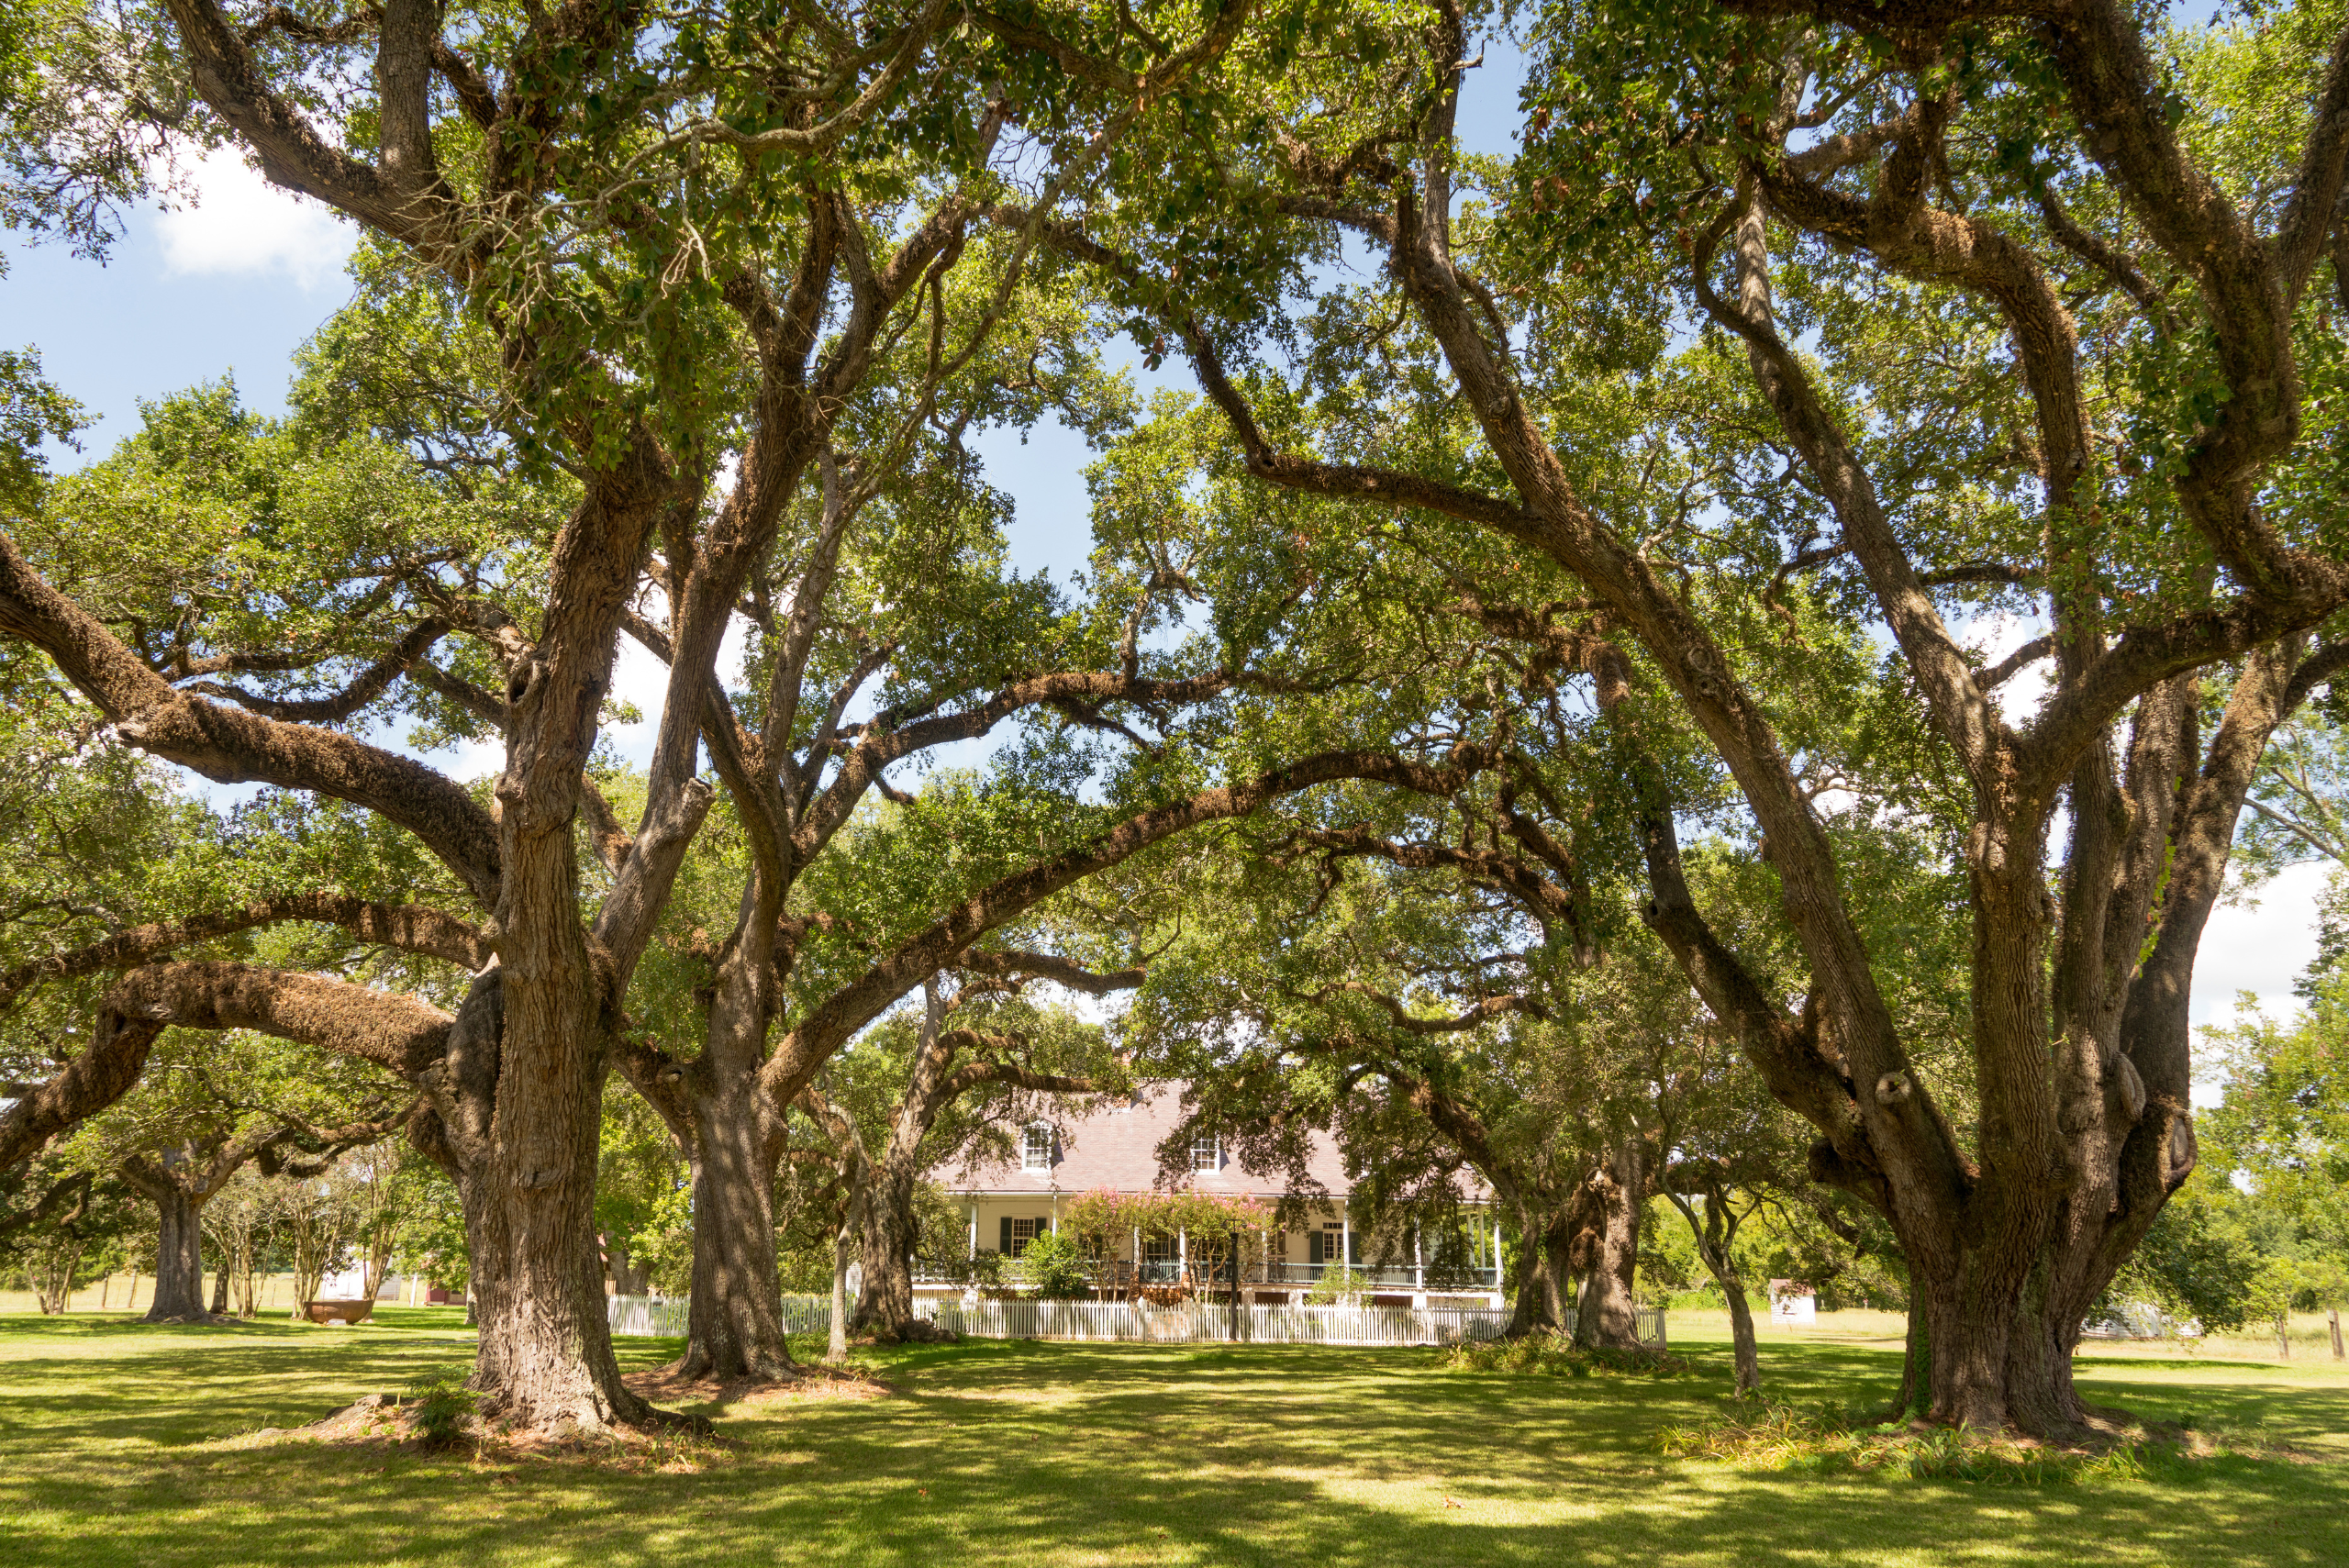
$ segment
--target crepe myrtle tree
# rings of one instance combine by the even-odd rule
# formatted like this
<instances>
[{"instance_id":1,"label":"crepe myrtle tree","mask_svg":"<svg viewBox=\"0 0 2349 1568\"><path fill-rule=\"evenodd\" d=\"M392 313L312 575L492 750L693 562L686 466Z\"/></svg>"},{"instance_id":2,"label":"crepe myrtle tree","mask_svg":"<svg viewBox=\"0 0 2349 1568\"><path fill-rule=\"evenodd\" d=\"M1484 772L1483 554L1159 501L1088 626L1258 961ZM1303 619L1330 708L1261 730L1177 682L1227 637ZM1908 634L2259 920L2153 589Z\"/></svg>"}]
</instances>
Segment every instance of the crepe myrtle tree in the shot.
<instances>
[{"instance_id":1,"label":"crepe myrtle tree","mask_svg":"<svg viewBox=\"0 0 2349 1568\"><path fill-rule=\"evenodd\" d=\"M1105 214L1068 239L1165 351L1184 351L1261 482L1473 529L1508 552L1471 581L1578 638L1584 696L1625 721L1692 727L1731 780L1808 972L1797 1002L1757 983L1686 888L1668 796L1651 799L1648 918L1780 1099L1817 1130L1812 1171L1887 1217L1927 1310L1933 1418L2054 1435L2095 1424L2070 1372L2083 1315L2195 1164L2188 1020L2190 973L2247 788L2271 730L2349 659L2332 629L2349 585L2335 536L2343 170L2349 160L2349 34L2327 6L2277 6L2249 28L2171 27L2107 0L1993 6L1790 0L1633 0L1539 14L1519 154L1504 168L1468 165L1453 138L1471 26L1445 2L1393 36L1377 69L1294 72L1258 138L1218 148L1219 175L1323 245L1342 234L1385 261L1353 310L1324 299L1288 372L1245 352L1245 319L1191 309L1137 222ZM1870 891L1840 859L1800 742L1805 715L1763 646L1776 606L1815 596L1869 621L1896 652L1903 704L1960 786L1972 959L1965 1040L1975 1110L1962 1124L1886 999L1890 951L1862 933ZM1967 617L1997 606L2044 629L2002 660L1968 647ZM2214 726L2199 701L2211 682L2229 685ZM1675 373L1709 395L1674 407ZM2043 701L2011 695L2027 669Z\"/></svg>"},{"instance_id":2,"label":"crepe myrtle tree","mask_svg":"<svg viewBox=\"0 0 2349 1568\"><path fill-rule=\"evenodd\" d=\"M262 1028L377 1060L432 1096L421 1139L455 1174L465 1199L484 1340L473 1381L508 1418L539 1426L640 1421L647 1408L620 1385L594 1284L592 1204L598 1088L633 972L712 792L696 771L718 648L785 512L886 349L911 343L927 368L881 421L909 433L932 413L925 388L960 366L1000 321L1028 245L968 246L973 217L1008 194L1052 213L1107 175L1149 183L1163 161L1112 158L1169 120L1188 135L1223 112L1214 80L1258 7L1176 7L1102 26L1090 11L952 14L940 0L788 20L729 7L685 15L583 2L550 11L402 4L315 18L281 7L170 0L156 9L40 12L45 70L7 112L9 216L102 249L116 211L177 153L226 144L279 187L323 202L412 271L458 297L498 372L507 445L567 479L559 517L524 536L328 557L336 592L303 594L319 624L227 636L220 615L173 598L119 617L97 612L17 542L0 544L0 630L39 650L119 735L215 780L264 782L358 803L417 837L444 863L465 915L431 910L418 950L467 965L476 978L456 1011L300 975L169 962L133 973L101 1016L95 1050L12 1114L11 1145L100 1104L161 1026ZM621 623L649 576L665 601L670 677L644 808L605 898L586 913L574 828ZM488 797L355 733L351 719L393 685L428 685L496 714L505 762ZM713 719L715 765L740 805L785 762ZM763 991L784 883L767 875L739 961ZM452 639L491 666L487 684L442 679L427 654ZM984 266L975 308L949 320L949 282ZM836 1041L818 1029L787 1073L808 1071ZM1275 17L1268 48L1293 48L1295 18Z\"/></svg>"},{"instance_id":3,"label":"crepe myrtle tree","mask_svg":"<svg viewBox=\"0 0 2349 1568\"><path fill-rule=\"evenodd\" d=\"M1113 1092L1126 1085L1103 1031L1057 1006L1032 1005L1020 993L1041 982L1098 996L1140 984L1141 970L1098 975L1056 955L981 949L963 955L959 985L941 975L923 982L918 1016L892 1018L833 1060L823 1075L801 1093L800 1106L830 1139L846 1185L862 1278L850 1322L887 1343L914 1334L911 1260L916 1251L918 1184L930 1173L959 1162L1008 1152L1006 1129L1024 1126L1062 1099Z\"/></svg>"}]
</instances>

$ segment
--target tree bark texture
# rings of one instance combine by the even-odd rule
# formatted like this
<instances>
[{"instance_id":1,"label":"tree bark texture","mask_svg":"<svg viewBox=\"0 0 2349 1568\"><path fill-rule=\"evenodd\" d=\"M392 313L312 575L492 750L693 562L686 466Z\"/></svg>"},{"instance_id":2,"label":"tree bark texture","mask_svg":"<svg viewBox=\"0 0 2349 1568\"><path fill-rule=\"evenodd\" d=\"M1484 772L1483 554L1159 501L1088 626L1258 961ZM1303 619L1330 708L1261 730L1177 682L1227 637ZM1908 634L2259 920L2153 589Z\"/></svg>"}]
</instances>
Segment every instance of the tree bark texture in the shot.
<instances>
[{"instance_id":1,"label":"tree bark texture","mask_svg":"<svg viewBox=\"0 0 2349 1568\"><path fill-rule=\"evenodd\" d=\"M878 1173L870 1198L858 1206L858 1248L862 1275L852 1320L857 1329L886 1343L907 1339L914 1321L911 1258L917 1238L913 1209L914 1173L884 1169Z\"/></svg>"},{"instance_id":2,"label":"tree bark texture","mask_svg":"<svg viewBox=\"0 0 2349 1568\"><path fill-rule=\"evenodd\" d=\"M1518 1209L1520 1240L1513 1269L1512 1317L1506 1332L1509 1338L1560 1331L1572 1319L1575 1306L1572 1270L1575 1229L1572 1210L1564 1205L1551 1210L1520 1206Z\"/></svg>"},{"instance_id":3,"label":"tree bark texture","mask_svg":"<svg viewBox=\"0 0 2349 1568\"><path fill-rule=\"evenodd\" d=\"M205 1323L212 1320L203 1293L200 1205L195 1198L173 1185L154 1195L159 1227L153 1299L143 1320L151 1323Z\"/></svg>"},{"instance_id":4,"label":"tree bark texture","mask_svg":"<svg viewBox=\"0 0 2349 1568\"><path fill-rule=\"evenodd\" d=\"M1732 1330L1735 1391L1742 1396L1757 1393L1759 1386L1758 1351L1755 1327L1749 1299L1742 1280L1733 1272L1721 1284L1731 1318Z\"/></svg>"},{"instance_id":5,"label":"tree bark texture","mask_svg":"<svg viewBox=\"0 0 2349 1568\"><path fill-rule=\"evenodd\" d=\"M674 1369L680 1375L729 1381L785 1378L796 1374L783 1320L773 1212L775 1160L770 1137L753 1122L757 1108L705 1102L696 1106L696 1144L691 1163L694 1200L694 1237L687 1349Z\"/></svg>"},{"instance_id":6,"label":"tree bark texture","mask_svg":"<svg viewBox=\"0 0 2349 1568\"><path fill-rule=\"evenodd\" d=\"M1634 1286L1641 1223L1648 1190L1646 1146L1637 1135L1621 1136L1585 1183L1576 1207L1573 1261L1582 1281L1575 1322L1575 1343L1585 1348L1638 1350Z\"/></svg>"}]
</instances>

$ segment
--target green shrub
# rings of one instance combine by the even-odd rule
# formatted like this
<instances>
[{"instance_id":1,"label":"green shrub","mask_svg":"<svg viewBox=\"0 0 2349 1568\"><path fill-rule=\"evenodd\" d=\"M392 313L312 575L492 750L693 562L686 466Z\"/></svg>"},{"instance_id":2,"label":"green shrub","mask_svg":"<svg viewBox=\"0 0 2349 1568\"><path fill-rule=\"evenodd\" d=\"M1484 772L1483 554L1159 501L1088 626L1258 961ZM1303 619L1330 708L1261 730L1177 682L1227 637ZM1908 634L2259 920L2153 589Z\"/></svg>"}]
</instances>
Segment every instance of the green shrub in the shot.
<instances>
[{"instance_id":1,"label":"green shrub","mask_svg":"<svg viewBox=\"0 0 2349 1568\"><path fill-rule=\"evenodd\" d=\"M1368 1275L1342 1264L1330 1264L1306 1296L1303 1304L1309 1306L1322 1306L1357 1299L1370 1289L1371 1282Z\"/></svg>"},{"instance_id":2,"label":"green shrub","mask_svg":"<svg viewBox=\"0 0 2349 1568\"><path fill-rule=\"evenodd\" d=\"M467 1426L476 1408L475 1396L454 1378L441 1377L419 1385L411 1390L406 1400L409 1430L414 1437L428 1447L443 1448L462 1442Z\"/></svg>"},{"instance_id":3,"label":"green shrub","mask_svg":"<svg viewBox=\"0 0 2349 1568\"><path fill-rule=\"evenodd\" d=\"M1022 1252L1004 1271L1007 1279L1037 1297L1051 1299L1081 1299L1092 1295L1093 1285L1085 1258L1073 1240L1048 1231L1031 1240Z\"/></svg>"},{"instance_id":4,"label":"green shrub","mask_svg":"<svg viewBox=\"0 0 2349 1568\"><path fill-rule=\"evenodd\" d=\"M1586 1349L1575 1346L1565 1334L1550 1330L1516 1339L1471 1341L1455 1346L1447 1353L1446 1363L1453 1371L1586 1377L1595 1373L1635 1375L1672 1375L1687 1370L1687 1362L1661 1350Z\"/></svg>"}]
</instances>

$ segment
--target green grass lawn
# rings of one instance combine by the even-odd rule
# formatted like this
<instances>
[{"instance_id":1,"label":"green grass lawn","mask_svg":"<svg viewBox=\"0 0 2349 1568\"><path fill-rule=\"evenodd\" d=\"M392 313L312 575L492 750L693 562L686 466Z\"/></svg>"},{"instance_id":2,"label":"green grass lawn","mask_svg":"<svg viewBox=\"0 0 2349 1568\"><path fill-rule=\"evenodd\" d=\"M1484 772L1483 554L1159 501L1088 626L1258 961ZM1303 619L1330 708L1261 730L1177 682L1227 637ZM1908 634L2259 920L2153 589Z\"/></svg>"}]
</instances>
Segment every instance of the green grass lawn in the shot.
<instances>
[{"instance_id":1,"label":"green grass lawn","mask_svg":"<svg viewBox=\"0 0 2349 1568\"><path fill-rule=\"evenodd\" d=\"M263 1564L446 1563L2331 1563L2349 1562L2349 1381L2328 1362L2281 1366L2113 1355L2082 1359L2094 1397L2152 1416L2265 1432L2317 1454L2317 1462L2231 1457L2157 1467L2155 1480L2099 1480L2034 1487L1761 1473L1663 1458L1654 1434L1714 1414L1727 1387L1726 1346L1675 1336L1698 1371L1677 1380L1514 1378L1447 1373L1435 1351L972 1343L868 1357L900 1393L885 1399L796 1401L714 1412L735 1448L697 1473L618 1473L578 1464L223 1441L259 1429L309 1421L366 1392L396 1390L471 1353L458 1311L384 1307L372 1328L332 1331L273 1322L222 1329L153 1329L104 1317L0 1317L0 1563L9 1568ZM1885 1388L1898 1362L1874 1344L1778 1340L1765 1344L1765 1379L1781 1398L1854 1401ZM630 1365L658 1362L674 1343L622 1341Z\"/></svg>"}]
</instances>

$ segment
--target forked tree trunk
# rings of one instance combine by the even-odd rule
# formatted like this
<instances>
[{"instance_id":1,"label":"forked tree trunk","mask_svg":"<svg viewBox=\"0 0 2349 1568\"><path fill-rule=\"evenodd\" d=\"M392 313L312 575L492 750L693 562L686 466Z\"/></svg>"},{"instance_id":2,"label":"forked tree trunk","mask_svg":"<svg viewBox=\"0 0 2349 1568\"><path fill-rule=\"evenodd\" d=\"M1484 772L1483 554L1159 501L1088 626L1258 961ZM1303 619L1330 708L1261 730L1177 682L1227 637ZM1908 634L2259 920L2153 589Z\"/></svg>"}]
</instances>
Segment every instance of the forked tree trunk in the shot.
<instances>
[{"instance_id":1,"label":"forked tree trunk","mask_svg":"<svg viewBox=\"0 0 2349 1568\"><path fill-rule=\"evenodd\" d=\"M151 1323L206 1323L210 1318L203 1295L200 1207L195 1198L173 1184L153 1195L160 1222L153 1299L143 1320Z\"/></svg>"},{"instance_id":2,"label":"forked tree trunk","mask_svg":"<svg viewBox=\"0 0 2349 1568\"><path fill-rule=\"evenodd\" d=\"M1732 1249L1740 1216L1730 1209L1727 1194L1718 1180L1699 1188L1704 1209L1699 1215L1687 1192L1665 1182L1666 1195L1690 1226L1700 1261L1722 1292L1731 1320L1735 1390L1741 1396L1759 1390L1758 1357L1755 1331L1748 1296Z\"/></svg>"},{"instance_id":3,"label":"forked tree trunk","mask_svg":"<svg viewBox=\"0 0 2349 1568\"><path fill-rule=\"evenodd\" d=\"M604 1246L613 1294L620 1296L643 1296L650 1292L649 1269L634 1261L631 1250L624 1240L615 1236L607 1238Z\"/></svg>"},{"instance_id":4,"label":"forked tree trunk","mask_svg":"<svg viewBox=\"0 0 2349 1568\"><path fill-rule=\"evenodd\" d=\"M54 1255L47 1267L37 1267L33 1272L37 1301L42 1315L61 1315L69 1309L72 1279L83 1249L83 1244L76 1242L67 1251Z\"/></svg>"},{"instance_id":5,"label":"forked tree trunk","mask_svg":"<svg viewBox=\"0 0 2349 1568\"><path fill-rule=\"evenodd\" d=\"M224 1259L216 1270L211 1296L210 1313L215 1318L226 1316L229 1306L229 1271Z\"/></svg>"},{"instance_id":6,"label":"forked tree trunk","mask_svg":"<svg viewBox=\"0 0 2349 1568\"><path fill-rule=\"evenodd\" d=\"M1545 1212L1521 1204L1519 1210L1520 1240L1514 1269L1515 1295L1508 1336L1512 1338L1563 1329L1570 1320L1573 1306L1571 1280L1572 1214L1562 1207Z\"/></svg>"}]
</instances>

